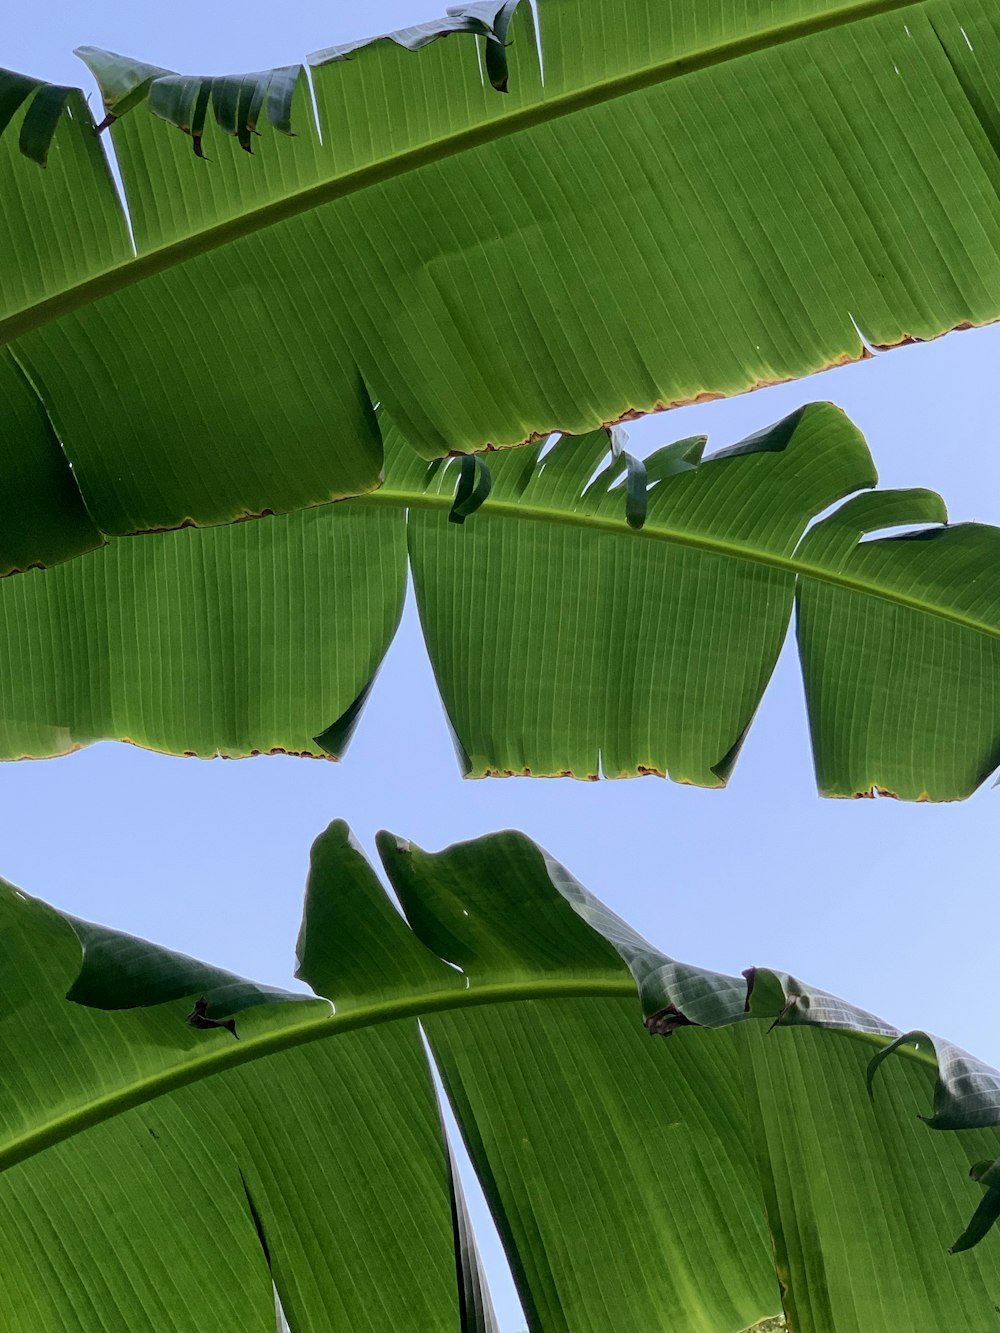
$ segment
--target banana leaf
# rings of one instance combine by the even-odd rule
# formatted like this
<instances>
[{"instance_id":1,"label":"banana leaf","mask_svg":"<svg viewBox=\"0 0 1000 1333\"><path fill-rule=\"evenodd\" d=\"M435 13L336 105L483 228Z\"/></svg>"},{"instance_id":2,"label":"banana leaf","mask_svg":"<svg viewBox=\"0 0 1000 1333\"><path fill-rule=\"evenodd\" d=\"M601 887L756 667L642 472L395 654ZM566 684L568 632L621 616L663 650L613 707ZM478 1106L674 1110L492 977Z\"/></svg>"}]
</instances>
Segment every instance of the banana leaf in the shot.
<instances>
[{"instance_id":1,"label":"banana leaf","mask_svg":"<svg viewBox=\"0 0 1000 1333\"><path fill-rule=\"evenodd\" d=\"M496 1331L495 1319L436 1099L423 1032L505 1245L532 1333L635 1333L664 1327L735 1333L782 1311L798 1333L982 1330L995 1302L995 1238L980 1221L976 1247L950 1257L946 1248L975 1206L980 1186L963 1178L996 1155L1000 1076L936 1038L906 1033L782 973L759 969L731 978L675 961L644 941L523 835L502 832L431 855L392 835L379 835L380 855L406 916L395 909L345 825L335 823L316 843L298 947L298 974L316 994L283 994L105 928L68 918L6 884L0 891L0 1032L7 1076L0 1087L0 1290L10 1330L274 1330L276 1302L289 1330ZM934 1099L933 1130L915 1117Z\"/></svg>"},{"instance_id":2,"label":"banana leaf","mask_svg":"<svg viewBox=\"0 0 1000 1333\"><path fill-rule=\"evenodd\" d=\"M470 475L463 459L428 468L396 438L385 485L375 495L266 522L121 540L63 567L0 582L0 757L48 756L109 737L177 753L234 756L274 751L323 757L343 755L400 616L409 566L428 650L466 776L531 773L596 778L655 773L712 788L728 779L788 630L794 607L820 791L836 797L888 792L913 801L966 798L1000 763L1000 598L993 572L1000 553L998 529L970 523L945 526L945 505L932 491L872 491L878 476L860 432L831 404L813 404L736 446L703 457L704 438L681 441L638 461L605 432L491 456Z\"/></svg>"},{"instance_id":3,"label":"banana leaf","mask_svg":"<svg viewBox=\"0 0 1000 1333\"><path fill-rule=\"evenodd\" d=\"M5 257L0 309L0 493L31 487L34 512L4 516L0 568L53 564L115 535L285 512L378 487L384 450L374 403L423 457L517 444L557 430L579 434L632 415L811 373L896 344L994 320L1000 313L1000 112L995 75L1000 19L985 0L751 0L541 0L537 34L528 3L477 0L432 23L309 57L319 123L314 122L304 65L218 77L193 76L90 48L80 50L100 84L126 201L121 202L82 94L15 73L0 73L0 240Z\"/></svg>"}]
</instances>

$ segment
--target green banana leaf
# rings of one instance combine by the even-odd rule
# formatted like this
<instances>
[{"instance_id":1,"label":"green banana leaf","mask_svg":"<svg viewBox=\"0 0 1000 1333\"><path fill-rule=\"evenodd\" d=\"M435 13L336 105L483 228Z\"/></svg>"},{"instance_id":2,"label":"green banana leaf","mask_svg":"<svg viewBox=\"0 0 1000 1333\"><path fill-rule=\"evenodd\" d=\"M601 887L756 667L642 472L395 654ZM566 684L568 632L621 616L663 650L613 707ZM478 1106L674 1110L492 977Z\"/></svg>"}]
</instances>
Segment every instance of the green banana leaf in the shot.
<instances>
[{"instance_id":1,"label":"green banana leaf","mask_svg":"<svg viewBox=\"0 0 1000 1333\"><path fill-rule=\"evenodd\" d=\"M113 931L72 920L5 884L0 889L0 1031L6 1075L0 1088L0 1294L11 1333L154 1328L172 1333L274 1330L276 1301L291 1333L315 1330L495 1333L495 1320L420 1037L422 1027L508 1255L532 1333L640 1333L669 1328L734 1333L784 1311L796 1333L981 1332L995 1307L995 1238L981 1219L960 1258L945 1250L977 1204L968 1163L985 1173L999 1141L1000 1075L936 1039L897 1030L784 974L759 969L731 978L675 962L639 937L522 834L500 833L432 855L387 834L378 839L384 865L406 915L397 913L345 825L335 824L316 842L298 950L298 974L319 995L286 996ZM934 1091L933 1133L915 1117Z\"/></svg>"},{"instance_id":2,"label":"green banana leaf","mask_svg":"<svg viewBox=\"0 0 1000 1333\"><path fill-rule=\"evenodd\" d=\"M315 126L302 66L219 78L191 77L91 48L80 49L100 83L126 199L124 210L82 95L13 73L0 74L0 241L5 259L0 311L0 491L30 479L34 512L3 526L0 566L17 569L64 559L113 535L290 511L378 486L383 450L374 402L424 457L523 442L557 429L578 434L626 416L807 374L882 347L996 319L1000 311L1000 115L995 76L1000 20L985 0L709 0L541 0L537 43L529 5L478 0L433 23L309 58L320 126Z\"/></svg>"},{"instance_id":3,"label":"green banana leaf","mask_svg":"<svg viewBox=\"0 0 1000 1333\"><path fill-rule=\"evenodd\" d=\"M965 798L1000 764L1000 596L993 573L1000 554L999 530L975 523L946 527L943 501L928 491L863 491L815 522L833 504L878 480L865 442L843 414L829 404L813 404L731 449L703 458L704 439L680 441L638 462L604 432L491 456L488 468L462 459L430 470L396 439L385 485L372 496L267 522L117 541L81 560L0 583L0 757L49 756L107 737L168 751L231 756L273 751L336 757L343 753L400 617L409 560L424 636L466 774L627 775L653 772L709 787L724 786L775 664L796 603L798 635L820 790L836 797L888 791L909 800ZM867 538L868 532L913 525L899 535Z\"/></svg>"}]
</instances>

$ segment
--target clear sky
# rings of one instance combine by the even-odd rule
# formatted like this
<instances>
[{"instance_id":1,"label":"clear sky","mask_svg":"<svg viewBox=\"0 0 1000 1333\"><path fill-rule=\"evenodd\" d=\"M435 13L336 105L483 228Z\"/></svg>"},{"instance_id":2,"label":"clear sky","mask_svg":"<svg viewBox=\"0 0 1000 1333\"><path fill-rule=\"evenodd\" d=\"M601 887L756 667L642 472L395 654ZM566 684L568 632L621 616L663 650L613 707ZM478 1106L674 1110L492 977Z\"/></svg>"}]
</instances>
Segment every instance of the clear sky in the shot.
<instances>
[{"instance_id":1,"label":"clear sky","mask_svg":"<svg viewBox=\"0 0 1000 1333\"><path fill-rule=\"evenodd\" d=\"M987 787L966 803L932 807L879 801L825 802L816 796L798 662L787 646L727 791L705 792L650 778L596 784L522 779L462 782L411 606L345 762L339 765L273 757L235 762L174 759L108 743L50 762L0 765L0 874L73 913L115 925L258 978L282 983L290 974L309 844L331 818L345 817L368 848L381 826L433 848L499 828L520 827L558 856L579 878L671 955L732 973L756 963L784 968L907 1027L928 1027L1000 1065L1000 1038L990 994L995 974L998 909L994 903L1000 795ZM647 419L629 429L637 453L695 432L706 432L712 448L729 444L811 399L832 398L864 429L885 486L928 486L943 492L953 518L1000 523L998 425L1000 327L900 350L799 383ZM5 5L0 13L0 64L55 80L90 85L71 48L88 42L189 72L228 72L291 63L313 49L433 16L428 0L370 0L362 7L246 0L239 6L201 6L195 13L127 0L49 0L42 23L32 9ZM489 1247L504 1331L520 1327L515 1298Z\"/></svg>"}]
</instances>

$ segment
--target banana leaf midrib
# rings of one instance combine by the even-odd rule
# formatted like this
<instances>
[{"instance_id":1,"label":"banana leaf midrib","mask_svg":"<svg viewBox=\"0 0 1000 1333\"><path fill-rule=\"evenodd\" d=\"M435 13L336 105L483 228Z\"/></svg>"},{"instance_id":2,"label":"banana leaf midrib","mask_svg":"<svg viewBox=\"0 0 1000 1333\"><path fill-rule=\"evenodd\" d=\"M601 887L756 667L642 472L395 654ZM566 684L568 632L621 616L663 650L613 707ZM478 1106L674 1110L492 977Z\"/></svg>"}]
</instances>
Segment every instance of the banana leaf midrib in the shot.
<instances>
[{"instance_id":1,"label":"banana leaf midrib","mask_svg":"<svg viewBox=\"0 0 1000 1333\"><path fill-rule=\"evenodd\" d=\"M601 978L548 978L544 980L474 984L466 989L432 991L357 1007L280 1028L257 1037L236 1040L220 1030L219 1039L202 1057L126 1085L118 1090L52 1118L0 1146L0 1173L106 1120L206 1078L312 1042L388 1022L420 1018L428 1014L494 1004L556 999L611 998L638 999L635 982L630 975ZM882 1050L893 1037L846 1028L843 1035ZM905 1046L898 1048L897 1056L936 1069L935 1056L921 1048Z\"/></svg>"},{"instance_id":2,"label":"banana leaf midrib","mask_svg":"<svg viewBox=\"0 0 1000 1333\"><path fill-rule=\"evenodd\" d=\"M856 0L824 15L793 21L683 55L533 104L506 116L419 145L274 200L181 239L128 259L0 320L0 346L76 310L215 249L325 204L462 152L661 83L748 55L896 10L923 7L927 0Z\"/></svg>"},{"instance_id":3,"label":"banana leaf midrib","mask_svg":"<svg viewBox=\"0 0 1000 1333\"><path fill-rule=\"evenodd\" d=\"M202 1057L136 1081L80 1107L76 1107L0 1144L0 1172L74 1135L165 1094L258 1059L347 1032L394 1021L417 1018L429 1013L488 1004L544 999L622 997L637 999L635 984L629 975L611 978L551 978L544 981L488 983L462 989L431 991L359 1006L297 1023L254 1037L235 1039L223 1031Z\"/></svg>"},{"instance_id":4,"label":"banana leaf midrib","mask_svg":"<svg viewBox=\"0 0 1000 1333\"><path fill-rule=\"evenodd\" d=\"M874 582L833 571L792 556L785 557L736 542L729 542L657 526L655 518L640 529L632 529L625 520L578 511L531 504L523 501L495 500L491 497L484 502L478 514L575 527L597 532L663 542L761 565L805 579L876 598L902 608L916 611L994 639L1000 639L1000 627L949 607L891 589ZM369 494L344 501L352 506L381 506L447 512L452 508L453 496L384 487ZM467 521L475 523L476 514Z\"/></svg>"}]
</instances>

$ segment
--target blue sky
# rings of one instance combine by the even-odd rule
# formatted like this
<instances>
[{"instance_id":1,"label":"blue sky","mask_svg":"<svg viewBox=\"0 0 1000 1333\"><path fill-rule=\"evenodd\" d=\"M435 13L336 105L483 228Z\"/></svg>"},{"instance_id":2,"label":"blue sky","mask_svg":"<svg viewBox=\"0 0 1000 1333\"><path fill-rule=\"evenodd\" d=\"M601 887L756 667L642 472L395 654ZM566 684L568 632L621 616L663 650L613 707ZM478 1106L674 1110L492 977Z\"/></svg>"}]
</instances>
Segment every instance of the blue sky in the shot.
<instances>
[{"instance_id":1,"label":"blue sky","mask_svg":"<svg viewBox=\"0 0 1000 1333\"><path fill-rule=\"evenodd\" d=\"M277 757L232 762L174 759L108 744L51 762L0 766L0 874L72 913L99 919L259 978L282 982L289 976L309 843L332 817L346 817L367 847L382 826L432 848L502 827L521 827L566 863L578 877L670 954L729 972L759 963L783 967L905 1026L930 1028L1000 1065L1000 1036L983 993L994 977L997 911L994 901L998 793L987 787L966 803L934 807L880 801L831 802L816 796L796 656L786 648L728 790L712 794L649 778L596 784L518 779L462 783L411 606L346 760L340 766ZM806 381L648 419L629 428L637 452L695 432L708 433L711 447L729 444L807 401L829 397L865 431L885 486L927 486L942 491L953 518L1000 523L997 377L1000 327L898 350ZM81 42L101 45L183 70L226 72L289 63L313 49L432 16L425 0L370 0L364 7L245 3L199 9L195 20L172 7L108 0L99 6L50 0L43 23L22 7L6 6L0 18L0 62L14 69L89 86L70 49ZM518 1328L516 1300L491 1251L504 1329Z\"/></svg>"}]
</instances>

